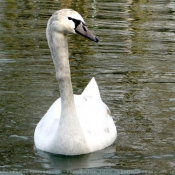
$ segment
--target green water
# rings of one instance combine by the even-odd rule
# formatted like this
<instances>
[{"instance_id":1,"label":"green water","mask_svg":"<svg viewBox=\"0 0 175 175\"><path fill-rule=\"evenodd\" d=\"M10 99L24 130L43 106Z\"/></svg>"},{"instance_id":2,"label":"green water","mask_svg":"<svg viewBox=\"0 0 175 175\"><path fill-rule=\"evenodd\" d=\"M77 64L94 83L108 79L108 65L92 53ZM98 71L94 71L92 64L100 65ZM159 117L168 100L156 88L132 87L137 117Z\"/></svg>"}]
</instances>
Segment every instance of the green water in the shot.
<instances>
[{"instance_id":1,"label":"green water","mask_svg":"<svg viewBox=\"0 0 175 175\"><path fill-rule=\"evenodd\" d=\"M136 0L110 0L106 1L84 0L80 1L70 0L53 1L13 0L0 1L0 125L0 174L43 174L161 174L175 174L175 133L174 129L175 121L175 23L175 2L170 0ZM100 89L103 101L109 106L114 117L118 133L117 142L109 148L83 156L67 157L49 154L38 151L34 148L33 137L35 126L51 105L59 96L58 84L55 78L55 72L45 36L45 30L48 19L54 11L62 8L71 8L78 11L84 18L89 29L98 36L100 42L97 44L77 35L69 37L69 51L74 94L80 94L91 78L95 77Z\"/></svg>"}]
</instances>

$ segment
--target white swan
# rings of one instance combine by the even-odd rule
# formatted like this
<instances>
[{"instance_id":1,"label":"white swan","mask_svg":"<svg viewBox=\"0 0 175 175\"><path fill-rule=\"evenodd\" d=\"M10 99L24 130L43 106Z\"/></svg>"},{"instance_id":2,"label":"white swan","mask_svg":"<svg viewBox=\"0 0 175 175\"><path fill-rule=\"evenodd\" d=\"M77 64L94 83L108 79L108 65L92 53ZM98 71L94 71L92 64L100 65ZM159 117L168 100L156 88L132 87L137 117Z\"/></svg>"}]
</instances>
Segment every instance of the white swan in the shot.
<instances>
[{"instance_id":1,"label":"white swan","mask_svg":"<svg viewBox=\"0 0 175 175\"><path fill-rule=\"evenodd\" d=\"M61 98L57 99L37 125L34 135L34 140L36 148L51 153L65 155L78 155L93 152L107 147L113 143L117 136L117 131L109 110L107 106L102 102L97 84L93 77L81 95L73 95L70 73L68 54L67 34L72 33L78 33L98 43L98 39L91 33L88 30L83 19L79 13L70 9L61 9L63 10L56 11L50 18L47 24L46 34L56 71L56 77L59 83L60 94Z\"/></svg>"}]
</instances>

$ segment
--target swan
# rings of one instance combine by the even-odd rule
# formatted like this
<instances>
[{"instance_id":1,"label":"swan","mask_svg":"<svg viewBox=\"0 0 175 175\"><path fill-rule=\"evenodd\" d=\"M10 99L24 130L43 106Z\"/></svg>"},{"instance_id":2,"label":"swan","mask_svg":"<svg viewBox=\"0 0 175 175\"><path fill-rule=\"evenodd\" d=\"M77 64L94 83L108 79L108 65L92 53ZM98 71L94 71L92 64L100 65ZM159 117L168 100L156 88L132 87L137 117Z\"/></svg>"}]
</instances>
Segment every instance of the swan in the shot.
<instances>
[{"instance_id":1,"label":"swan","mask_svg":"<svg viewBox=\"0 0 175 175\"><path fill-rule=\"evenodd\" d=\"M101 99L98 85L93 77L81 95L73 95L70 72L70 69L68 55L68 50L67 35L73 33L73 34L77 33L97 43L98 39L88 30L82 17L79 13L71 9L63 9L55 12L48 21L46 31L46 35L56 72L56 78L59 83L60 97L54 102L46 113L36 126L34 136L34 140L36 148L43 151L55 154L66 155L72 156L90 153L99 150L103 149L114 143L117 137L117 130L109 109Z\"/></svg>"}]
</instances>

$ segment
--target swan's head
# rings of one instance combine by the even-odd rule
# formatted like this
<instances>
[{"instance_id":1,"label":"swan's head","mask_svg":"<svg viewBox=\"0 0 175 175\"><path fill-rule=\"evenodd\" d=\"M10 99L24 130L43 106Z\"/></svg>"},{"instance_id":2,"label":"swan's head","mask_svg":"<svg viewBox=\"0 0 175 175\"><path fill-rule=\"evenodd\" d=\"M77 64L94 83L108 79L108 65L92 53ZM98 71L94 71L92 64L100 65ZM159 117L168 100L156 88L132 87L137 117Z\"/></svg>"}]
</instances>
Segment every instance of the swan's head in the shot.
<instances>
[{"instance_id":1,"label":"swan's head","mask_svg":"<svg viewBox=\"0 0 175 175\"><path fill-rule=\"evenodd\" d=\"M95 42L98 42L98 39L90 32L86 26L84 21L81 15L77 12L73 10L69 9L61 9L63 10L56 11L50 18L47 24L47 28L46 31L48 40L49 36L52 32L56 32L61 33L65 35L69 34L70 33L77 33Z\"/></svg>"}]
</instances>

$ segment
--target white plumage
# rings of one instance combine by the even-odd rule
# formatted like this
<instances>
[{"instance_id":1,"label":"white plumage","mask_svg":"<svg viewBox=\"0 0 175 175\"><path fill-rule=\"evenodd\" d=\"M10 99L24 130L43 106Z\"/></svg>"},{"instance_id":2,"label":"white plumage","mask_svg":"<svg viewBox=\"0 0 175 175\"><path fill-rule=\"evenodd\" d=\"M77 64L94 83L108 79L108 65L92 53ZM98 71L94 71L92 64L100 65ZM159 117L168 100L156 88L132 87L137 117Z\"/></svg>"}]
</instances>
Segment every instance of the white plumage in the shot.
<instances>
[{"instance_id":1,"label":"white plumage","mask_svg":"<svg viewBox=\"0 0 175 175\"><path fill-rule=\"evenodd\" d=\"M72 33L78 33L98 43L98 39L91 33L90 33L85 25L82 17L76 11L68 9L64 9L62 10L56 11L48 21L46 33L48 42L51 52L56 72L56 77L59 83L59 86L61 98L55 101L38 124L35 130L34 138L35 144L38 149L56 154L69 155L78 155L93 152L107 147L113 143L117 136L117 132L116 127L110 114L110 111L106 105L102 102L97 84L93 77L81 95L73 95L70 73L69 62L68 57L67 34Z\"/></svg>"}]
</instances>

